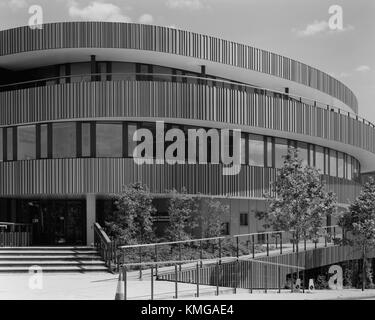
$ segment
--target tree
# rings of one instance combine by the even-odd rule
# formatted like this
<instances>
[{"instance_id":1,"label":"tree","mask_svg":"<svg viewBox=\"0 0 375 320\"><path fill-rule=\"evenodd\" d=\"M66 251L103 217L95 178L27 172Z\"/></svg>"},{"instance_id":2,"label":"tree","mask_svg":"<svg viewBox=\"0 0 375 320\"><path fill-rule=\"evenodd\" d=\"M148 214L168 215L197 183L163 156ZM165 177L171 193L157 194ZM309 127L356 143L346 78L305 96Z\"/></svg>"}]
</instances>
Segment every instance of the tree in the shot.
<instances>
[{"instance_id":1,"label":"tree","mask_svg":"<svg viewBox=\"0 0 375 320\"><path fill-rule=\"evenodd\" d=\"M309 166L303 165L302 161L298 156L298 150L294 148L289 148L286 156L284 156L284 163L282 168L278 170L275 182L272 184L273 194L265 194L267 201L267 211L257 214L258 218L264 219L266 223L265 227L272 227L274 230L287 231L293 230L298 252L298 243L302 237L311 238L316 237L323 224L323 218L335 212L336 200L334 193L325 191L325 184L321 179L319 170ZM297 266L298 264L298 254L297 255Z\"/></svg>"},{"instance_id":2,"label":"tree","mask_svg":"<svg viewBox=\"0 0 375 320\"><path fill-rule=\"evenodd\" d=\"M214 237L218 237L222 235L223 231L223 221L224 217L228 215L229 211L229 206L221 203L222 202L213 198L209 198L204 200L207 210L207 215L201 215L202 227L202 236L207 238Z\"/></svg>"},{"instance_id":3,"label":"tree","mask_svg":"<svg viewBox=\"0 0 375 320\"><path fill-rule=\"evenodd\" d=\"M371 177L368 182L363 186L360 194L352 204L349 207L348 211L344 212L340 218L339 223L345 230L350 232L352 236L348 241L350 245L360 247L362 251L362 291L365 287L366 277L366 254L369 248L373 247L375 244L375 180Z\"/></svg>"},{"instance_id":4,"label":"tree","mask_svg":"<svg viewBox=\"0 0 375 320\"><path fill-rule=\"evenodd\" d=\"M138 182L124 187L122 193L118 194L114 196L117 209L109 217L106 223L110 236L114 237L123 241L128 244L145 243L150 242L153 238L153 220L152 216L156 211L152 204L152 196L147 187Z\"/></svg>"},{"instance_id":5,"label":"tree","mask_svg":"<svg viewBox=\"0 0 375 320\"><path fill-rule=\"evenodd\" d=\"M198 225L197 220L197 216L199 205L198 199L187 194L187 191L184 187L180 193L174 189L169 192L169 202L168 209L170 224L166 231L166 235L170 241L180 241L187 240L191 239L192 232Z\"/></svg>"}]
</instances>

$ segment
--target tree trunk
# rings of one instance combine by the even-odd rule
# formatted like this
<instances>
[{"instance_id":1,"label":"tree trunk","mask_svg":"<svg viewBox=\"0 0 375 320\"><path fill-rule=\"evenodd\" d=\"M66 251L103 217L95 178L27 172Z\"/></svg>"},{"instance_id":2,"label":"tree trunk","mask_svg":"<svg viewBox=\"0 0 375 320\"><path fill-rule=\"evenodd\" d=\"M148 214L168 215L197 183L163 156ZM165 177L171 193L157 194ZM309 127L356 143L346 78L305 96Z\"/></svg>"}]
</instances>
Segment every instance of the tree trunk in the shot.
<instances>
[{"instance_id":1,"label":"tree trunk","mask_svg":"<svg viewBox=\"0 0 375 320\"><path fill-rule=\"evenodd\" d=\"M366 265L365 258L366 254L365 249L365 244L363 244L362 257L362 290L363 292L365 288L366 278L366 268L365 263Z\"/></svg>"}]
</instances>

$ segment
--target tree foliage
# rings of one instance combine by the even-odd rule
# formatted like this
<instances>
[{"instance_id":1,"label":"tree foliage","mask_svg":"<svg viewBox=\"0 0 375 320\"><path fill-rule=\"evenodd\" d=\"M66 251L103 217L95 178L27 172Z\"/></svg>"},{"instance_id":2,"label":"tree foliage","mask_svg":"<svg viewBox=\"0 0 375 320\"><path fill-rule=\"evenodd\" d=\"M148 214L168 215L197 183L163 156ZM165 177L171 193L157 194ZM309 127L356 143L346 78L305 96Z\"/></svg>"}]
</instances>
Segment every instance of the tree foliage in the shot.
<instances>
[{"instance_id":1,"label":"tree foliage","mask_svg":"<svg viewBox=\"0 0 375 320\"><path fill-rule=\"evenodd\" d=\"M169 240L174 241L179 241L192 239L191 238L193 230L198 227L198 218L199 202L197 198L192 196L188 195L186 188L183 188L181 193L174 189L168 192L169 199L168 212L169 216L170 224L166 231L166 235Z\"/></svg>"},{"instance_id":2,"label":"tree foliage","mask_svg":"<svg viewBox=\"0 0 375 320\"><path fill-rule=\"evenodd\" d=\"M289 148L286 156L284 156L284 163L282 168L278 170L276 180L272 183L273 195L266 194L268 211L258 214L258 218L266 219L266 227L272 227L276 230L283 230L285 231L294 230L297 241L306 234L306 237L313 237L317 235L319 230L323 223L323 218L334 213L336 205L336 198L334 194L325 190L325 185L320 176L318 169L303 164L302 160L298 157L298 150L294 148Z\"/></svg>"},{"instance_id":3,"label":"tree foliage","mask_svg":"<svg viewBox=\"0 0 375 320\"><path fill-rule=\"evenodd\" d=\"M351 240L356 245L370 247L375 245L375 180L371 177L368 182L363 187L360 194L350 206L348 211L344 212L340 219L340 225L343 226L346 231L350 231L352 235Z\"/></svg>"},{"instance_id":4,"label":"tree foliage","mask_svg":"<svg viewBox=\"0 0 375 320\"><path fill-rule=\"evenodd\" d=\"M148 187L138 182L124 187L122 193L118 194L114 196L117 209L108 218L106 222L106 226L109 232L109 235L128 244L145 243L150 242L153 237L153 220L152 216L156 211L152 204L153 198L149 191Z\"/></svg>"},{"instance_id":5,"label":"tree foliage","mask_svg":"<svg viewBox=\"0 0 375 320\"><path fill-rule=\"evenodd\" d=\"M220 201L213 198L209 198L204 200L206 207L207 211L206 215L201 214L201 219L202 233L203 237L208 237L206 238L222 236L223 231L223 227L224 217L229 214L229 206L224 204Z\"/></svg>"}]
</instances>

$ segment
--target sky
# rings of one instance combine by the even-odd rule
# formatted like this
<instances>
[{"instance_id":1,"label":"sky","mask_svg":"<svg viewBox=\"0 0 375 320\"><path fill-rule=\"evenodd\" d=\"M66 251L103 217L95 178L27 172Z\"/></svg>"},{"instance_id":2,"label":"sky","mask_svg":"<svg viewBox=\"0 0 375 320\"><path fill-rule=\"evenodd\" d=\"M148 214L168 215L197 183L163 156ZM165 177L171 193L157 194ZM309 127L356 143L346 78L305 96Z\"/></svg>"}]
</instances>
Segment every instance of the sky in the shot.
<instances>
[{"instance_id":1,"label":"sky","mask_svg":"<svg viewBox=\"0 0 375 320\"><path fill-rule=\"evenodd\" d=\"M324 71L338 79L352 89L359 101L359 115L375 123L375 0L201 0L0 0L0 30L28 24L30 16L29 9L31 5L40 5L43 10L44 23L64 21L106 21L137 22L172 27L220 37L274 52L300 61ZM333 5L340 5L343 11L343 29L334 31L329 28L328 22L331 16L328 9Z\"/></svg>"}]
</instances>

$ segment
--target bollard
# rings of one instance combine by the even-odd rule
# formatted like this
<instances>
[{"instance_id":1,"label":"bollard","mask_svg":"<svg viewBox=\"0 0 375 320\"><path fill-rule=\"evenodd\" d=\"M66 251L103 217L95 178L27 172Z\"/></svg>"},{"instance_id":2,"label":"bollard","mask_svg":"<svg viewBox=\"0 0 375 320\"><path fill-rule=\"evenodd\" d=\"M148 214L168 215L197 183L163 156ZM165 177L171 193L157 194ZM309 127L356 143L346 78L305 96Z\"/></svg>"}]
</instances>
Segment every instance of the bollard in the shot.
<instances>
[{"instance_id":1,"label":"bollard","mask_svg":"<svg viewBox=\"0 0 375 320\"><path fill-rule=\"evenodd\" d=\"M180 242L178 246L179 248L179 261L183 260L182 259L182 251L181 244ZM180 262L179 267L179 271L181 271L182 266Z\"/></svg>"},{"instance_id":2,"label":"bollard","mask_svg":"<svg viewBox=\"0 0 375 320\"><path fill-rule=\"evenodd\" d=\"M234 294L238 293L237 292L237 284L239 276L239 261L237 258L235 265L235 276L234 283L235 281L234 286Z\"/></svg>"},{"instance_id":3,"label":"bollard","mask_svg":"<svg viewBox=\"0 0 375 320\"><path fill-rule=\"evenodd\" d=\"M281 268L282 267L278 266L278 293L281 293Z\"/></svg>"},{"instance_id":4,"label":"bollard","mask_svg":"<svg viewBox=\"0 0 375 320\"><path fill-rule=\"evenodd\" d=\"M268 257L269 255L269 235L267 232L266 236L266 240L267 242L266 246L267 250L266 248L267 254Z\"/></svg>"},{"instance_id":5,"label":"bollard","mask_svg":"<svg viewBox=\"0 0 375 320\"><path fill-rule=\"evenodd\" d=\"M154 267L155 266L151 265L151 271L150 269L151 275L151 300L154 300Z\"/></svg>"},{"instance_id":6,"label":"bollard","mask_svg":"<svg viewBox=\"0 0 375 320\"><path fill-rule=\"evenodd\" d=\"M200 264L201 269L203 266L203 261L202 263L203 255L203 244L201 240L200 243L200 261L201 259Z\"/></svg>"}]
</instances>

